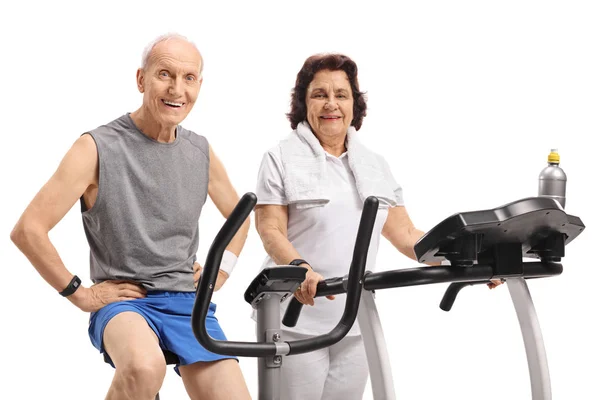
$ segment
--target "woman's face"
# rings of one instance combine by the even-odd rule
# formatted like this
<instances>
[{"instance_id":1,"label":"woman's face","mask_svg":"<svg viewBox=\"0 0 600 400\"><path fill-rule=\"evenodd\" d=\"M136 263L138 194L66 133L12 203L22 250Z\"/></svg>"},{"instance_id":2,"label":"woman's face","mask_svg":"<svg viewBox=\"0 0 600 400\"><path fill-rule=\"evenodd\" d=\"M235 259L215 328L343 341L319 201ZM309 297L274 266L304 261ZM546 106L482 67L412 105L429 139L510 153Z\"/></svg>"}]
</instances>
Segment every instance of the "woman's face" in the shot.
<instances>
[{"instance_id":1,"label":"woman's face","mask_svg":"<svg viewBox=\"0 0 600 400\"><path fill-rule=\"evenodd\" d=\"M341 70L332 71L330 70L322 70L317 72L308 87L306 97L307 119L313 131L318 138L332 138L345 135L350 124L353 118L353 102L352 91L349 80L346 73Z\"/></svg>"}]
</instances>

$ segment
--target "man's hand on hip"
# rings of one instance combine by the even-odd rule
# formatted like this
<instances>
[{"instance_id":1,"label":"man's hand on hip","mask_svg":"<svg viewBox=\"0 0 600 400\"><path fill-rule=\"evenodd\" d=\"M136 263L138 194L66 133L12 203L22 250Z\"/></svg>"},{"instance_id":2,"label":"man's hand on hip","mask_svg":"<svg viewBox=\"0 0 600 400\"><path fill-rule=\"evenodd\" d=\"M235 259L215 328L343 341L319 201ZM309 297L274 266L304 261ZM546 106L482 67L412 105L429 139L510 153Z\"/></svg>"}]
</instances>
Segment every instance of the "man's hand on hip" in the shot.
<instances>
[{"instance_id":1,"label":"man's hand on hip","mask_svg":"<svg viewBox=\"0 0 600 400\"><path fill-rule=\"evenodd\" d=\"M219 270L216 281L214 291L218 291L229 277L227 273L222 270ZM194 276L194 286L197 288L198 283L203 270L203 267L196 261L193 266Z\"/></svg>"},{"instance_id":2,"label":"man's hand on hip","mask_svg":"<svg viewBox=\"0 0 600 400\"><path fill-rule=\"evenodd\" d=\"M83 311L88 312L93 312L97 311L108 304L119 301L131 300L139 298L144 298L146 295L146 290L139 284L124 280L109 280L94 285L89 288L81 287L71 295L67 297L71 302Z\"/></svg>"}]
</instances>

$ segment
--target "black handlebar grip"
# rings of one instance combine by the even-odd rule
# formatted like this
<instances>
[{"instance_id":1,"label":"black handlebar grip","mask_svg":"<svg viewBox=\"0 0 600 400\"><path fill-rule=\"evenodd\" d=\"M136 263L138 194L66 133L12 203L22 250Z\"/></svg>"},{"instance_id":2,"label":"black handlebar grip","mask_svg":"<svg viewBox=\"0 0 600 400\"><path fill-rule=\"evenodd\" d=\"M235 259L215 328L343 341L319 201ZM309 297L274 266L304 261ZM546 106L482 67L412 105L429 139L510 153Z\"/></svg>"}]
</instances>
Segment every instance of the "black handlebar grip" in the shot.
<instances>
[{"instance_id":1,"label":"black handlebar grip","mask_svg":"<svg viewBox=\"0 0 600 400\"><path fill-rule=\"evenodd\" d=\"M469 283L451 283L448 287L444 294L439 306L443 311L450 311L454 303L459 291L466 286L471 284Z\"/></svg>"},{"instance_id":2,"label":"black handlebar grip","mask_svg":"<svg viewBox=\"0 0 600 400\"><path fill-rule=\"evenodd\" d=\"M298 320L303 306L303 304L294 297L293 297L289 303L283 318L282 320L282 324L288 327L295 327Z\"/></svg>"},{"instance_id":3,"label":"black handlebar grip","mask_svg":"<svg viewBox=\"0 0 600 400\"><path fill-rule=\"evenodd\" d=\"M344 286L344 277L335 277L337 278L332 278L321 281L317 284L315 297L319 297L343 293L347 290ZM289 303L282 320L283 325L290 327L295 327L303 306L303 304L294 297L293 297Z\"/></svg>"},{"instance_id":4,"label":"black handlebar grip","mask_svg":"<svg viewBox=\"0 0 600 400\"><path fill-rule=\"evenodd\" d=\"M447 289L440 303L439 307L444 311L450 311L455 301L458 294L463 288L467 286L471 286L477 284L484 284L489 281L471 281L469 282L455 282L450 284Z\"/></svg>"}]
</instances>

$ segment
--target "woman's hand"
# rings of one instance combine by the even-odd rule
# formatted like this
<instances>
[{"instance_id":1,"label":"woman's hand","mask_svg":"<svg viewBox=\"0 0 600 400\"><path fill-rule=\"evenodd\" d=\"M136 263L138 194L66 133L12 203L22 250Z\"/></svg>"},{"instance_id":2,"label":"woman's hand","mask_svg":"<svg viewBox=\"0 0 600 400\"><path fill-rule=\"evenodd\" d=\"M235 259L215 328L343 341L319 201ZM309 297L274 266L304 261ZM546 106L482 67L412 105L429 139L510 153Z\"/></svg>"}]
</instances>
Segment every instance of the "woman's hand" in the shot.
<instances>
[{"instance_id":1,"label":"woman's hand","mask_svg":"<svg viewBox=\"0 0 600 400\"><path fill-rule=\"evenodd\" d=\"M487 283L487 285L489 289L493 289L498 286L504 283L503 281L494 279Z\"/></svg>"},{"instance_id":2,"label":"woman's hand","mask_svg":"<svg viewBox=\"0 0 600 400\"><path fill-rule=\"evenodd\" d=\"M317 290L317 285L320 281L324 280L324 277L318 273L317 273L309 266L306 274L305 279L295 292L294 295L298 301L305 305L314 305L314 298L316 294ZM326 296L329 300L333 300L336 296L330 295ZM306 266L306 264L301 264L302 266Z\"/></svg>"}]
</instances>

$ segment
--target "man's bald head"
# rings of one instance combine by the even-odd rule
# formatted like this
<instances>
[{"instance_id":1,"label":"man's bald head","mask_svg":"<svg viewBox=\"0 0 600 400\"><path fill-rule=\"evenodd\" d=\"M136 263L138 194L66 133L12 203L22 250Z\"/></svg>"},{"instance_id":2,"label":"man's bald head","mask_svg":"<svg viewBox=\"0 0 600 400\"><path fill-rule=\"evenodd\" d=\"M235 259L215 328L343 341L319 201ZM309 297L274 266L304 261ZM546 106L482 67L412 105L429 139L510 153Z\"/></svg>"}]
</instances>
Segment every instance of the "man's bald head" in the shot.
<instances>
[{"instance_id":1,"label":"man's bald head","mask_svg":"<svg viewBox=\"0 0 600 400\"><path fill-rule=\"evenodd\" d=\"M202 56L196 45L186 37L182 35L175 33L168 33L160 36L156 38L151 42L147 45L143 52L142 57L141 69L145 70L149 65L152 61L155 49L159 48L166 44L170 41L175 41L184 42L192 46L195 51L198 52L200 59L200 75L203 69L204 63Z\"/></svg>"}]
</instances>

